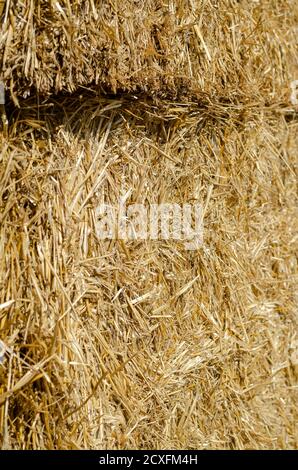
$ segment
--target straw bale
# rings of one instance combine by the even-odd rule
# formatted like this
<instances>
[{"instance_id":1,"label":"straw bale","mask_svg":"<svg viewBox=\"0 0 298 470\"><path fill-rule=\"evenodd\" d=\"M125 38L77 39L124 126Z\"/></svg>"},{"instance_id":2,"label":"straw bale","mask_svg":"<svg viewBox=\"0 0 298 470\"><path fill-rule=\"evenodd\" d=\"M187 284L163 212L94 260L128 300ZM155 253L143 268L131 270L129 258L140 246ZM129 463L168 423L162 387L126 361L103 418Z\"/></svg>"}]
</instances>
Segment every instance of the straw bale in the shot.
<instances>
[{"instance_id":1,"label":"straw bale","mask_svg":"<svg viewBox=\"0 0 298 470\"><path fill-rule=\"evenodd\" d=\"M293 1L143 1L14 2L7 0L3 5L0 50L7 101L4 106L8 121L0 132L0 447L9 449L297 449L297 305L297 151L297 108L290 101L290 81L295 79L297 36L294 31L298 5ZM124 193L129 203L200 203L204 214L204 241L197 250L187 250L180 240L101 240L96 230L97 208L102 202L116 207Z\"/></svg>"},{"instance_id":2,"label":"straw bale","mask_svg":"<svg viewBox=\"0 0 298 470\"><path fill-rule=\"evenodd\" d=\"M72 97L55 105L52 111L36 109L28 99L11 118L10 136L2 141L1 156L1 337L7 348L1 374L1 435L4 448L156 448L260 448L295 448L295 383L297 371L297 258L297 201L295 168L297 152L297 120L286 121L284 114L250 109L243 124L231 113L228 120L206 117L203 126L195 113L180 104L165 103L170 120L159 119L145 103L106 99L85 96L80 107ZM180 204L196 199L204 206L204 244L198 251L187 251L182 243L169 240L123 241L97 239L95 227L95 210L100 201L116 205L122 190L130 194L128 202L156 203L159 199Z\"/></svg>"}]
</instances>

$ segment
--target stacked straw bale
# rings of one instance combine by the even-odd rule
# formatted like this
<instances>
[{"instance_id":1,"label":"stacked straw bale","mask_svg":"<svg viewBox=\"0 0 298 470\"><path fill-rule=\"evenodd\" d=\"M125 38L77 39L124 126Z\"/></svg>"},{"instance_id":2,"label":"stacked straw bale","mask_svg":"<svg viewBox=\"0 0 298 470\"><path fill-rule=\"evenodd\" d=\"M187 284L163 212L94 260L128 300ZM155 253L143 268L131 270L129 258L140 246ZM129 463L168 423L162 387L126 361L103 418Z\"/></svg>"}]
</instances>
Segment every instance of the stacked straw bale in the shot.
<instances>
[{"instance_id":1,"label":"stacked straw bale","mask_svg":"<svg viewBox=\"0 0 298 470\"><path fill-rule=\"evenodd\" d=\"M235 1L179 0L159 1L13 1L0 2L1 23L0 54L7 101L8 130L0 135L0 443L3 449L296 449L297 355L297 108L290 102L290 83L297 78L297 3L293 0ZM194 251L186 250L183 242L170 240L100 240L96 230L96 208L103 202L115 207L124 191L128 203L200 203L204 213L204 244Z\"/></svg>"},{"instance_id":2,"label":"stacked straw bale","mask_svg":"<svg viewBox=\"0 0 298 470\"><path fill-rule=\"evenodd\" d=\"M182 94L195 94L200 91L226 100L247 101L256 99L263 104L282 99L288 94L286 78L293 66L297 43L298 5L292 0L237 1L233 0L210 1L204 0L75 0L26 0L15 2L8 0L2 3L2 32L0 40L0 55L5 83L16 101L19 95L28 95L33 89L43 93L56 93L62 90L72 92L81 86L88 86L92 81L104 90L121 91L143 91L150 94L172 97Z\"/></svg>"}]
</instances>

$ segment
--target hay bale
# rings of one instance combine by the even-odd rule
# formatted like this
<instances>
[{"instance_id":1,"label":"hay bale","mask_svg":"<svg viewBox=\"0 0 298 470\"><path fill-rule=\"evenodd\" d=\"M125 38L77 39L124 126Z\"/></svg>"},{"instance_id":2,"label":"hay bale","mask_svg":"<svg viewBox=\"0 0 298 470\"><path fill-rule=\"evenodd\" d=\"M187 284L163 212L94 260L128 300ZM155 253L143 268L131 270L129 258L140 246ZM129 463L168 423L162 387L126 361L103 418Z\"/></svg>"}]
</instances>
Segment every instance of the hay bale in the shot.
<instances>
[{"instance_id":1,"label":"hay bale","mask_svg":"<svg viewBox=\"0 0 298 470\"><path fill-rule=\"evenodd\" d=\"M56 93L62 90L72 92L79 88L95 84L103 90L115 93L121 91L134 92L139 91L170 98L183 95L194 96L202 91L211 97L218 96L227 103L250 102L261 101L264 105L288 98L288 78L296 70L295 53L297 46L297 3L293 0L282 0L278 2L260 2L224 0L220 2L177 0L169 2L150 0L124 0L120 2L109 1L78 0L71 2L65 0L53 1L25 0L21 2L5 1L2 14L0 44L0 56L4 80L16 102L19 96L26 96L35 90L43 94Z\"/></svg>"},{"instance_id":2,"label":"hay bale","mask_svg":"<svg viewBox=\"0 0 298 470\"><path fill-rule=\"evenodd\" d=\"M219 2L174 2L167 7L174 14L166 20L165 7L157 2L135 2L139 9L132 10L133 2L71 2L24 2L14 5L7 0L3 10L0 46L5 84L18 108L10 101L7 106L9 125L7 135L0 134L0 442L2 449L294 449L297 370L297 187L296 183L297 129L297 109L289 103L289 86L295 55L292 10L295 2ZM116 207L123 192L129 204L184 203L199 201L204 213L204 244L195 250L187 250L180 240L101 240L96 229L97 208L102 202ZM175 77L186 77L192 87L181 89ZM115 96L103 96L103 91L128 90ZM153 77L149 84L143 79Z\"/></svg>"}]
</instances>

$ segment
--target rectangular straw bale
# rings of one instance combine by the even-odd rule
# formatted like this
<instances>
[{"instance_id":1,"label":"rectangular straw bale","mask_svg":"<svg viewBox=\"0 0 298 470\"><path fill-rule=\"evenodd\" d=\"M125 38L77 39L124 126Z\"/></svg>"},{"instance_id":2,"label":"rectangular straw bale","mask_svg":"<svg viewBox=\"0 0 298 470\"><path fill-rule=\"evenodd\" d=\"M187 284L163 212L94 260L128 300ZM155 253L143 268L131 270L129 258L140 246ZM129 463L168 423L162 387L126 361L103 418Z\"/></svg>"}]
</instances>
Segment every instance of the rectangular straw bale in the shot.
<instances>
[{"instance_id":1,"label":"rectangular straw bale","mask_svg":"<svg viewBox=\"0 0 298 470\"><path fill-rule=\"evenodd\" d=\"M196 0L112 0L25 0L18 2L7 0L2 5L0 45L0 57L4 82L16 101L18 96L31 94L33 88L42 94L56 93L62 90L72 92L78 88L93 83L102 89L113 93L124 91L132 92L139 91L170 98L185 95L191 97L202 91L210 96L218 95L224 101L254 101L260 98L264 104L278 100L288 100L288 82L297 70L297 38L298 6L295 0L264 1L260 2L225 0L218 1Z\"/></svg>"}]
</instances>

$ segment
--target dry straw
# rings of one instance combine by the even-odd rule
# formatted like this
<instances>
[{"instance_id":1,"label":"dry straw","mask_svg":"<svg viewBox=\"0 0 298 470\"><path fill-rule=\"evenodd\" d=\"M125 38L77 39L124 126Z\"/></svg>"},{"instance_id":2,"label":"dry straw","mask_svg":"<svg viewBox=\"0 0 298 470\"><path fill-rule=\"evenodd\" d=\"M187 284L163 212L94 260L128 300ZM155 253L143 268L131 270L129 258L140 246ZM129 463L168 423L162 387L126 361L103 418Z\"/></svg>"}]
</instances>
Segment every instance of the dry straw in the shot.
<instances>
[{"instance_id":1,"label":"dry straw","mask_svg":"<svg viewBox=\"0 0 298 470\"><path fill-rule=\"evenodd\" d=\"M230 98L234 101L257 100L263 103L283 99L286 85L285 80L297 64L297 28L298 10L297 3L292 0L237 1L233 0L212 1L208 0L84 0L24 0L18 2L7 0L2 2L2 30L0 38L0 58L5 82L14 100L21 94L26 95L34 88L43 93L51 93L65 90L72 92L80 86L88 86L92 81L104 90L119 91L143 91L150 94L173 97L203 91L209 95L220 97L228 102Z\"/></svg>"},{"instance_id":2,"label":"dry straw","mask_svg":"<svg viewBox=\"0 0 298 470\"><path fill-rule=\"evenodd\" d=\"M297 391L297 111L290 102L290 81L297 78L297 6L295 1L115 1L13 1L0 2L1 21L0 52L3 79L9 99L5 105L9 120L7 133L0 133L0 438L2 449L197 449L297 448L295 429ZM127 203L199 202L204 210L204 244L199 250L187 251L181 242L169 240L145 241L99 240L96 231L95 208L102 202L117 206L122 191L129 195Z\"/></svg>"}]
</instances>

